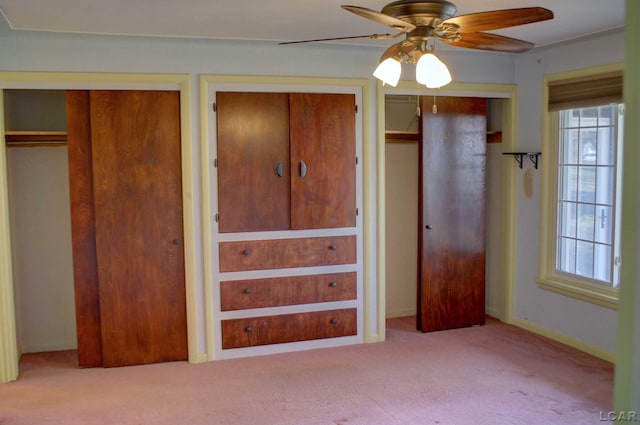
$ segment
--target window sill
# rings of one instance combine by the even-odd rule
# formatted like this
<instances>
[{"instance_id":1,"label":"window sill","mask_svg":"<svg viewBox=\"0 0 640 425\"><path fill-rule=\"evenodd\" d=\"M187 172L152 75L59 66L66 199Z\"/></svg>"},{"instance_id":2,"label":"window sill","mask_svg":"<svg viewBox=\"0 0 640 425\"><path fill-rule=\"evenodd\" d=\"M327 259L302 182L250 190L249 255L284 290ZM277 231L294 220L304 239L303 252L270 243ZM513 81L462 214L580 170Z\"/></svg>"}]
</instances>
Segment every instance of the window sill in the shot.
<instances>
[{"instance_id":1,"label":"window sill","mask_svg":"<svg viewBox=\"0 0 640 425\"><path fill-rule=\"evenodd\" d=\"M572 281L558 277L539 277L537 280L539 286L543 289L577 299L611 309L618 310L619 297L618 290L604 287L600 288L591 285Z\"/></svg>"}]
</instances>

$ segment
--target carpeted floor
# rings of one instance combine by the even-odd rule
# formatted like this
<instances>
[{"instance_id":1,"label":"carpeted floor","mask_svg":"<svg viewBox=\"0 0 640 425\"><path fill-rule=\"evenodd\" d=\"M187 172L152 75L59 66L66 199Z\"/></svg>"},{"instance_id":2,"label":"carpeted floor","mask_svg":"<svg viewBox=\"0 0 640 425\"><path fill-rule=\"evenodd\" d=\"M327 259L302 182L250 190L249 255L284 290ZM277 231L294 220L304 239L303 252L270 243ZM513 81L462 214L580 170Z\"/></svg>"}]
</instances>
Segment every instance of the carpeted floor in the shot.
<instances>
[{"instance_id":1,"label":"carpeted floor","mask_svg":"<svg viewBox=\"0 0 640 425\"><path fill-rule=\"evenodd\" d=\"M411 319L393 319L388 322L387 342L213 362L195 365L180 362L111 369L76 369L74 352L47 353L22 356L19 381L0 386L0 425L34 424L185 425L191 424L240 425L378 425L446 424L465 425L499 425L503 424L554 425L601 424L601 416L612 409L613 365L601 360L492 319L484 326L427 334L417 333Z\"/></svg>"}]
</instances>

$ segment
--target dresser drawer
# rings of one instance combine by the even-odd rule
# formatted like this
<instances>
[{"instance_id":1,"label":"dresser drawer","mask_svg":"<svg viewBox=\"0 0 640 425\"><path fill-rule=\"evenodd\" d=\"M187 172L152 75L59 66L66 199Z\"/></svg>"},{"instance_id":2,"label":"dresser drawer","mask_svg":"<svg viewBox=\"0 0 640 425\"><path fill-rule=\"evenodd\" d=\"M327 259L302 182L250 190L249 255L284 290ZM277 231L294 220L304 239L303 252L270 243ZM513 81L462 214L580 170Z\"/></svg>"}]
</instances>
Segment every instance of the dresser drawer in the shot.
<instances>
[{"instance_id":1,"label":"dresser drawer","mask_svg":"<svg viewBox=\"0 0 640 425\"><path fill-rule=\"evenodd\" d=\"M271 278L245 280L225 281L220 283L221 307L222 311L236 310L322 302L350 300L356 299L357 291L356 272Z\"/></svg>"},{"instance_id":2,"label":"dresser drawer","mask_svg":"<svg viewBox=\"0 0 640 425\"><path fill-rule=\"evenodd\" d=\"M356 264L356 236L337 236L332 237L268 240L232 242L221 242L219 247L220 272L226 272L315 266L345 264Z\"/></svg>"},{"instance_id":3,"label":"dresser drawer","mask_svg":"<svg viewBox=\"0 0 640 425\"><path fill-rule=\"evenodd\" d=\"M356 308L303 313L227 320L221 321L222 331L222 348L226 349L255 346L327 338L356 335L357 327Z\"/></svg>"}]
</instances>

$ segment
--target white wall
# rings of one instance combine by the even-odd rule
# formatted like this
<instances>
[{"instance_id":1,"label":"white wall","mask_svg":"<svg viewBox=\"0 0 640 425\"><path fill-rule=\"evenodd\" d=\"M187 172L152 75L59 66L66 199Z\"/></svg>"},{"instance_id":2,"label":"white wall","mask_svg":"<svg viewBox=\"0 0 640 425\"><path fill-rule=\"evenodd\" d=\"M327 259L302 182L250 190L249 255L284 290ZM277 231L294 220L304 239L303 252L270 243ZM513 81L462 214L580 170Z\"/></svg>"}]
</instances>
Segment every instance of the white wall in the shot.
<instances>
[{"instance_id":1,"label":"white wall","mask_svg":"<svg viewBox=\"0 0 640 425\"><path fill-rule=\"evenodd\" d=\"M220 41L193 39L132 38L127 37L26 32L9 30L4 22L0 22L0 71L30 71L188 73L192 76L192 116L191 123L195 147L200 145L199 85L198 78L200 74L230 74L370 78L381 52L381 48L314 44L299 46L279 46L274 43L262 42ZM514 64L512 55L458 49L449 51L441 50L439 55L449 66L456 81L463 82L514 83ZM196 279L198 288L197 295L200 337L198 343L200 352L205 352L205 330L202 251L200 151L196 148L193 153L193 169L195 213L193 218L198 239L194 248L197 261ZM369 204L365 206L371 218L368 229L373 238L364 242L375 249L377 222L375 189ZM375 182L377 177L375 148L364 180ZM377 285L376 264L365 264L374 289ZM375 116L369 129L372 138L364 143L374 144L377 137ZM369 301L373 315L377 315L377 294L374 290ZM377 317L370 317L365 321L372 325L371 333L376 334ZM370 105L375 112L375 83ZM412 79L412 70L408 67L405 79Z\"/></svg>"},{"instance_id":2,"label":"white wall","mask_svg":"<svg viewBox=\"0 0 640 425\"><path fill-rule=\"evenodd\" d=\"M512 158L506 158L501 154L505 150L502 143L488 143L486 154L486 177L487 181L486 190L486 269L485 296L485 312L492 317L502 317L502 294L501 285L503 281L502 250L504 219L502 215L505 190L503 166L514 166ZM489 131L502 131L503 103L503 99L489 99L487 113L487 127Z\"/></svg>"},{"instance_id":3,"label":"white wall","mask_svg":"<svg viewBox=\"0 0 640 425\"><path fill-rule=\"evenodd\" d=\"M67 152L66 147L36 147L22 148L14 147L7 150L14 280L17 332L19 347L22 353L73 349L77 347L76 336L70 216Z\"/></svg>"},{"instance_id":4,"label":"white wall","mask_svg":"<svg viewBox=\"0 0 640 425\"><path fill-rule=\"evenodd\" d=\"M527 170L517 172L516 243L515 294L514 317L541 327L578 340L595 347L613 353L616 345L616 311L544 290L539 287L535 280L538 274L540 215L540 172ZM619 62L623 61L624 41L622 32L613 32L539 50L516 57L516 81L518 85L518 149L525 151L541 151L542 108L543 75ZM528 197L524 191L525 177L533 177L533 196ZM540 168L545 166L545 156L553 153L544 151L540 161Z\"/></svg>"},{"instance_id":5,"label":"white wall","mask_svg":"<svg viewBox=\"0 0 640 425\"><path fill-rule=\"evenodd\" d=\"M388 142L385 147L385 211L386 215L385 234L385 246L386 294L385 313L387 318L415 315L417 307L417 263L418 231L418 168L419 162L418 141L409 141L405 140L400 143ZM387 131L408 132L418 132L419 122L417 111L417 96L399 96L387 95L385 103L385 127Z\"/></svg>"},{"instance_id":6,"label":"white wall","mask_svg":"<svg viewBox=\"0 0 640 425\"><path fill-rule=\"evenodd\" d=\"M618 335L615 372L614 409L619 412L640 411L640 289L638 283L640 279L640 226L637 218L640 217L640 198L637 190L640 185L640 175L638 167L625 167L623 175L623 224L625 231L622 241L622 250L626 252L621 275L621 300L618 318ZM640 160L640 83L640 44L636 41L640 40L640 29L637 24L640 19L640 2L626 1L625 56L625 82L624 93L626 112L625 139L624 154L626 159L637 164Z\"/></svg>"},{"instance_id":7,"label":"white wall","mask_svg":"<svg viewBox=\"0 0 640 425\"><path fill-rule=\"evenodd\" d=\"M418 142L410 143L387 143L385 160L386 164L386 264L386 318L415 315L417 306L417 275L418 221Z\"/></svg>"}]
</instances>

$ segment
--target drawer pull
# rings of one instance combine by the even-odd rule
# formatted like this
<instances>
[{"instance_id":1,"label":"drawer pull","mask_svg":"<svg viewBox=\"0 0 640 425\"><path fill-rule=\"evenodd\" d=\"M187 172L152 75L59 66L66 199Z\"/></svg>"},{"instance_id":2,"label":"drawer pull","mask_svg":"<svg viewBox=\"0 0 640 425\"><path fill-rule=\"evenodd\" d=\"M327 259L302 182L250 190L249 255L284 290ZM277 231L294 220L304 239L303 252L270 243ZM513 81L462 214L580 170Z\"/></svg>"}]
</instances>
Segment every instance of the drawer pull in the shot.
<instances>
[{"instance_id":1,"label":"drawer pull","mask_svg":"<svg viewBox=\"0 0 640 425\"><path fill-rule=\"evenodd\" d=\"M253 329L251 328L253 327L246 327L245 330L247 333L251 333Z\"/></svg>"},{"instance_id":2,"label":"drawer pull","mask_svg":"<svg viewBox=\"0 0 640 425\"><path fill-rule=\"evenodd\" d=\"M331 245L329 248L330 250L335 251L337 250L337 246L335 245Z\"/></svg>"},{"instance_id":3,"label":"drawer pull","mask_svg":"<svg viewBox=\"0 0 640 425\"><path fill-rule=\"evenodd\" d=\"M337 324L338 321L337 318L334 318L331 320L331 324L335 324L333 325Z\"/></svg>"},{"instance_id":4,"label":"drawer pull","mask_svg":"<svg viewBox=\"0 0 640 425\"><path fill-rule=\"evenodd\" d=\"M334 288L337 287L337 282L335 281L330 283L330 287Z\"/></svg>"},{"instance_id":5,"label":"drawer pull","mask_svg":"<svg viewBox=\"0 0 640 425\"><path fill-rule=\"evenodd\" d=\"M243 253L245 256L249 256L251 254L251 250L249 249L245 249L243 252Z\"/></svg>"},{"instance_id":6,"label":"drawer pull","mask_svg":"<svg viewBox=\"0 0 640 425\"><path fill-rule=\"evenodd\" d=\"M251 289L248 288L243 291L243 292L248 295L252 293Z\"/></svg>"}]
</instances>

